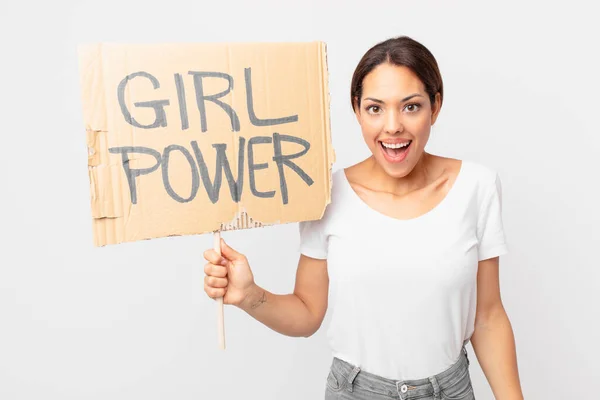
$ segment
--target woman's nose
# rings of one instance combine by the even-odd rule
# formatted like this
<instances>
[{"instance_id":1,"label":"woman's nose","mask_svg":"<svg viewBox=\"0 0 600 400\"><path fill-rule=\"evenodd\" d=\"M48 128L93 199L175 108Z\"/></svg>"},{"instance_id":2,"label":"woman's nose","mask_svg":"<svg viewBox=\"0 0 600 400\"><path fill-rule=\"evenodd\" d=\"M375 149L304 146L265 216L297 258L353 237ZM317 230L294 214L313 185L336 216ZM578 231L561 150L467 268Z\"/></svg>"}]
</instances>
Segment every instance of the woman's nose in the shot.
<instances>
[{"instance_id":1,"label":"woman's nose","mask_svg":"<svg viewBox=\"0 0 600 400\"><path fill-rule=\"evenodd\" d=\"M390 134L401 133L404 129L401 119L400 115L396 111L392 111L387 113L385 121L385 126L384 128L386 133Z\"/></svg>"}]
</instances>

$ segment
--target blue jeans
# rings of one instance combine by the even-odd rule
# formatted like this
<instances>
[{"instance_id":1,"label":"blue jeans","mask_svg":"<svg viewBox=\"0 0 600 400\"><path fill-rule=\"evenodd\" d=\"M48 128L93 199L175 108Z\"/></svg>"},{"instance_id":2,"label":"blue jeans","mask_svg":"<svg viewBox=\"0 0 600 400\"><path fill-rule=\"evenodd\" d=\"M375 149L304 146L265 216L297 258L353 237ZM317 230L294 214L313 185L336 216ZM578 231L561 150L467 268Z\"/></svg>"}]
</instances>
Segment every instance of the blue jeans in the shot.
<instances>
[{"instance_id":1,"label":"blue jeans","mask_svg":"<svg viewBox=\"0 0 600 400\"><path fill-rule=\"evenodd\" d=\"M394 380L382 377L362 370L358 367L334 356L326 384L325 400L405 400L409 399L432 400L475 400L473 389L468 368L470 364L466 349L464 345L459 360L446 370L436 375L422 379L408 380Z\"/></svg>"}]
</instances>

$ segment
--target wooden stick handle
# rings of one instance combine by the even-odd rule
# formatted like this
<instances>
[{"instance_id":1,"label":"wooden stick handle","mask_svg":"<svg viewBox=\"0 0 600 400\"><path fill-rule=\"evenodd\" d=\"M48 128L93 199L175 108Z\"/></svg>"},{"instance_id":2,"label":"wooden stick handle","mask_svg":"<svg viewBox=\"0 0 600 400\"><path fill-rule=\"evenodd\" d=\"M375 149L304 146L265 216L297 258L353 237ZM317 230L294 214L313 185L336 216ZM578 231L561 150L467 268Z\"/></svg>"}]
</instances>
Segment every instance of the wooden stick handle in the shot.
<instances>
[{"instance_id":1,"label":"wooden stick handle","mask_svg":"<svg viewBox=\"0 0 600 400\"><path fill-rule=\"evenodd\" d=\"M217 308L217 323L218 335L219 349L225 350L225 343L224 320L224 310L223 297L218 297L220 298L216 298ZM221 240L221 236L219 231L214 233L214 249L217 254L221 255L221 248L220 244Z\"/></svg>"}]
</instances>

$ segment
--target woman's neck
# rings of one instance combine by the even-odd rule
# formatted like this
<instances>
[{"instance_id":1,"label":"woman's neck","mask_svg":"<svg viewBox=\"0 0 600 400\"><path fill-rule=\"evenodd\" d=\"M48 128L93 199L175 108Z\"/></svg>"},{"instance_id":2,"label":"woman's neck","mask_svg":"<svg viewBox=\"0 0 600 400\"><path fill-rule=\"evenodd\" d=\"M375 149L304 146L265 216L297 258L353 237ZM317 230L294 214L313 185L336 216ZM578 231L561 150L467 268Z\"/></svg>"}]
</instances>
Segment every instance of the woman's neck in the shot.
<instances>
[{"instance_id":1,"label":"woman's neck","mask_svg":"<svg viewBox=\"0 0 600 400\"><path fill-rule=\"evenodd\" d=\"M363 161L364 165L364 184L372 190L388 192L398 196L402 196L415 191L422 189L435 180L437 176L435 172L434 163L434 156L426 152L424 152L417 163L408 175L399 178L391 176L379 165L373 156Z\"/></svg>"}]
</instances>

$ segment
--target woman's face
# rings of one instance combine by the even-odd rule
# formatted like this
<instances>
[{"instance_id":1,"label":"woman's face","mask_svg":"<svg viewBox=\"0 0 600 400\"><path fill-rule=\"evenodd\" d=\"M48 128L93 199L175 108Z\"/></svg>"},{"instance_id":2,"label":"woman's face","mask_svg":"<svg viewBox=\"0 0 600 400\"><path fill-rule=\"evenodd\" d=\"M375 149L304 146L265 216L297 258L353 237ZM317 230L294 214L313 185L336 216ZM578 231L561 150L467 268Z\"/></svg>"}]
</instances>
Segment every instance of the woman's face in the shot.
<instances>
[{"instance_id":1,"label":"woman's face","mask_svg":"<svg viewBox=\"0 0 600 400\"><path fill-rule=\"evenodd\" d=\"M355 114L361 127L363 136L375 159L387 174L393 177L403 177L409 174L420 159L429 138L430 130L436 119L439 111L440 95L436 93L435 102L433 108L423 84L417 76L407 67L383 63L372 70L363 80L363 88L361 101L359 110L355 107Z\"/></svg>"}]
</instances>

